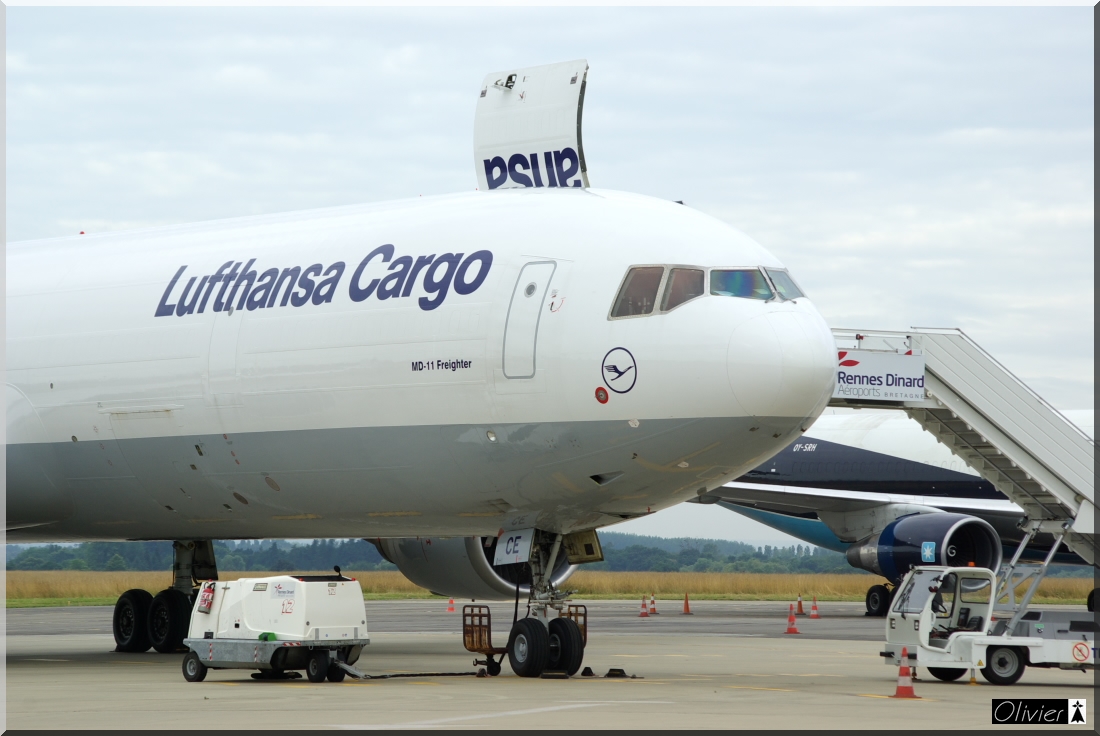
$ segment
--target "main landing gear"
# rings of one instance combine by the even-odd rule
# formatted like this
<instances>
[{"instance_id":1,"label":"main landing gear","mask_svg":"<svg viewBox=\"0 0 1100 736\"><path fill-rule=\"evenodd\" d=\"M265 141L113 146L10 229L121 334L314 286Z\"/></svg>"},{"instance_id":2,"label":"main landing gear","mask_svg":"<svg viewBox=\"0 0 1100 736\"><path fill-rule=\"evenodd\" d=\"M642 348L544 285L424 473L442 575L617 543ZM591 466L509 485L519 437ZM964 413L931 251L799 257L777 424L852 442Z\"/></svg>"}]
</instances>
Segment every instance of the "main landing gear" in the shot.
<instances>
[{"instance_id":1,"label":"main landing gear","mask_svg":"<svg viewBox=\"0 0 1100 736\"><path fill-rule=\"evenodd\" d=\"M562 535L539 532L533 545L529 562L532 578L528 601L528 616L514 621L506 647L502 649L492 647L489 611L486 606L466 606L464 610L464 640L468 650L486 655L486 660L474 664L485 664L489 675L499 674L505 654L514 672L521 677L539 677L549 672L572 676L580 670L586 645L587 615L584 606L566 605L567 593L556 589L551 581L551 572L561 550ZM519 591L517 586L516 611L519 606ZM501 655L501 660L493 660L494 655Z\"/></svg>"},{"instance_id":2,"label":"main landing gear","mask_svg":"<svg viewBox=\"0 0 1100 736\"><path fill-rule=\"evenodd\" d=\"M208 540L174 542L174 585L153 596L144 590L135 589L124 592L116 602L112 623L117 652L144 652L151 648L161 653L186 651L182 643L188 632L195 589L199 581L218 579L212 542Z\"/></svg>"},{"instance_id":3,"label":"main landing gear","mask_svg":"<svg viewBox=\"0 0 1100 736\"><path fill-rule=\"evenodd\" d=\"M867 616L880 617L886 617L895 592L896 592L896 587L878 584L870 587L867 592L865 600Z\"/></svg>"}]
</instances>

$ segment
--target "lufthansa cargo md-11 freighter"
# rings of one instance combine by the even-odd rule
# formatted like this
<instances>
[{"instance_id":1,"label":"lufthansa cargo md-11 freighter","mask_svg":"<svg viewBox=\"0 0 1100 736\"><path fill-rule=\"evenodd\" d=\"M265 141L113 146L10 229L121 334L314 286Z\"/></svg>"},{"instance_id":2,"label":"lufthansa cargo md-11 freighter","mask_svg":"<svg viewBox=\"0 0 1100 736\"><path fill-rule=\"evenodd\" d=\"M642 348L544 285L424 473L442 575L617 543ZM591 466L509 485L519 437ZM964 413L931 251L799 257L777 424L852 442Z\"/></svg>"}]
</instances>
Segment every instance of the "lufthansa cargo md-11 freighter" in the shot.
<instances>
[{"instance_id":1,"label":"lufthansa cargo md-11 freighter","mask_svg":"<svg viewBox=\"0 0 1100 736\"><path fill-rule=\"evenodd\" d=\"M176 584L156 597L130 590L115 608L115 636L121 649L175 650L185 631L191 582L217 576L210 539L368 537L416 583L465 597L511 599L522 587L535 615L513 630L535 662L511 662L524 675L546 667L543 623L562 597L555 585L584 554L566 553L570 537L706 494L755 467L799 437L825 408L833 385L834 340L824 321L775 256L730 226L681 204L556 181L554 187L507 188L394 202L10 244L7 259L7 520L9 541L170 540L176 542ZM496 540L525 531L524 557L503 561Z\"/></svg>"}]
</instances>

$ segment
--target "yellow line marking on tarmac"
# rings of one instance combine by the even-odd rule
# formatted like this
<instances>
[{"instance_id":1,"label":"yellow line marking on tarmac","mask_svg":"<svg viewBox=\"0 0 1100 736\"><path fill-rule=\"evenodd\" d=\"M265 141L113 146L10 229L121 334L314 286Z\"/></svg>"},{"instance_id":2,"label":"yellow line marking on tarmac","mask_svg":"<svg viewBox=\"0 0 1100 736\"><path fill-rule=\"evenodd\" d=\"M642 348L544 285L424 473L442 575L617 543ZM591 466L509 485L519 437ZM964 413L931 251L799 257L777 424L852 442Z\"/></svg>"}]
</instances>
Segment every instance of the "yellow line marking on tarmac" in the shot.
<instances>
[{"instance_id":1,"label":"yellow line marking on tarmac","mask_svg":"<svg viewBox=\"0 0 1100 736\"><path fill-rule=\"evenodd\" d=\"M777 688L754 687L750 686L722 686L726 689L743 689L759 691L768 691L791 692L796 692L796 690Z\"/></svg>"},{"instance_id":2,"label":"yellow line marking on tarmac","mask_svg":"<svg viewBox=\"0 0 1100 736\"><path fill-rule=\"evenodd\" d=\"M730 676L739 677L775 677L779 676L800 677L831 677L836 678L845 677L844 675L832 674L804 673L774 673L770 674L758 673L735 673Z\"/></svg>"}]
</instances>

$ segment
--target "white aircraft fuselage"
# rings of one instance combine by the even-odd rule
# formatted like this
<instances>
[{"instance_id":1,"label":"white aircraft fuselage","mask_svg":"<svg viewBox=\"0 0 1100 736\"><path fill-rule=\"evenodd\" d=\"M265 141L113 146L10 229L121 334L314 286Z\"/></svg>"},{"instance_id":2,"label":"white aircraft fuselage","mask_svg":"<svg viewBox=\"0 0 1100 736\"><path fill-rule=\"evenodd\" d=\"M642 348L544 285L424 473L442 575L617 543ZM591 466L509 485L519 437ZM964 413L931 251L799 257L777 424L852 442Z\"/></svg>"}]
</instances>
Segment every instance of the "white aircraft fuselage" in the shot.
<instances>
[{"instance_id":1,"label":"white aircraft fuselage","mask_svg":"<svg viewBox=\"0 0 1100 736\"><path fill-rule=\"evenodd\" d=\"M719 486L758 465L799 436L825 408L833 382L834 341L810 300L750 299L705 293L667 312L613 319L610 310L629 268L640 265L728 268L783 267L775 257L743 234L691 208L642 196L597 190L551 189L481 192L306 212L11 244L7 256L7 519L9 541L497 535L501 529L537 528L566 534L653 512Z\"/></svg>"}]
</instances>

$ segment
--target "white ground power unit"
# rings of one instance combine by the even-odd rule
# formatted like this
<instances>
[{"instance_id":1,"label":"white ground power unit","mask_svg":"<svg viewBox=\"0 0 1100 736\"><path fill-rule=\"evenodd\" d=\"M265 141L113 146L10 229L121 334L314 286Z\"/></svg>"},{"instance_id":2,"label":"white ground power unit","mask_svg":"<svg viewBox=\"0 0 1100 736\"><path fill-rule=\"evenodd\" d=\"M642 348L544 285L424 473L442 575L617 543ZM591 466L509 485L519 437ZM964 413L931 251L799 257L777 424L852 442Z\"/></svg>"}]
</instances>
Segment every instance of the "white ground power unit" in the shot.
<instances>
[{"instance_id":1,"label":"white ground power unit","mask_svg":"<svg viewBox=\"0 0 1100 736\"><path fill-rule=\"evenodd\" d=\"M362 673L352 667L369 641L363 595L359 581L341 575L320 576L281 576L205 582L200 589L191 616L189 634L184 643L190 650L183 661L183 675L190 682L202 681L209 669L255 669L257 679L300 677L294 670L305 670L310 682L342 681L347 673L361 679Z\"/></svg>"}]
</instances>

